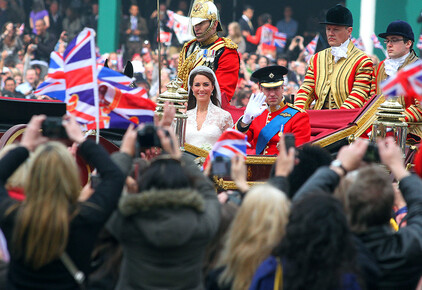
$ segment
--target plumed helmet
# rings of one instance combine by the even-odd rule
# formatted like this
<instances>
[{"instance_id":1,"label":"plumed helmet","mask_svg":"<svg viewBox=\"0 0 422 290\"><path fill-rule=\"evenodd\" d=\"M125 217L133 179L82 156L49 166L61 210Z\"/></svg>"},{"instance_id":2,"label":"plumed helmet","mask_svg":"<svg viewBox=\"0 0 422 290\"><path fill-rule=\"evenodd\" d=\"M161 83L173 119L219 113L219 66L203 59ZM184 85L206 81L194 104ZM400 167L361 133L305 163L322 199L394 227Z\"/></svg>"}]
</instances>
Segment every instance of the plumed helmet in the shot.
<instances>
[{"instance_id":1,"label":"plumed helmet","mask_svg":"<svg viewBox=\"0 0 422 290\"><path fill-rule=\"evenodd\" d=\"M218 21L217 30L218 31L222 31L222 28L220 22L220 18L218 10L216 6L213 2L213 0L196 0L192 6L192 8L190 12L190 19L192 28L196 25L204 21L209 20L211 21L211 26L213 25L215 21Z\"/></svg>"}]
</instances>

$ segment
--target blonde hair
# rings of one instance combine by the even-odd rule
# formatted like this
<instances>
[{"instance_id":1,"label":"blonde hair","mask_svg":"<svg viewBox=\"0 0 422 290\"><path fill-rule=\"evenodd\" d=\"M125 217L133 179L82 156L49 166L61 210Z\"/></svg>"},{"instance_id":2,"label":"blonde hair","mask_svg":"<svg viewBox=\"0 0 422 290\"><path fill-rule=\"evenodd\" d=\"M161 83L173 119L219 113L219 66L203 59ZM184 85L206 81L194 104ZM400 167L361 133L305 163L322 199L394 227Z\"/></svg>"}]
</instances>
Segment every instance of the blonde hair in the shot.
<instances>
[{"instance_id":1,"label":"blonde hair","mask_svg":"<svg viewBox=\"0 0 422 290\"><path fill-rule=\"evenodd\" d=\"M28 181L25 186L26 198L18 210L16 224L13 235L13 249L18 256L23 257L25 262L33 268L37 269L47 264L60 256L64 252L68 239L70 218L69 208L77 203L80 190L80 180L76 162L63 144L56 142L49 142L44 145L39 146L33 155L28 176Z\"/></svg>"},{"instance_id":2,"label":"blonde hair","mask_svg":"<svg viewBox=\"0 0 422 290\"><path fill-rule=\"evenodd\" d=\"M290 202L284 193L277 189L269 185L260 185L252 188L247 194L229 230L223 251L219 262L219 266L226 266L219 280L220 285L226 285L232 283L232 289L237 290L248 289L255 271L261 262L265 260L279 243L284 235L290 209Z\"/></svg>"},{"instance_id":3,"label":"blonde hair","mask_svg":"<svg viewBox=\"0 0 422 290\"><path fill-rule=\"evenodd\" d=\"M23 188L26 180L27 180L27 177L29 169L29 159L28 159L23 163L21 164L7 180L5 186L7 190L11 190L13 188ZM19 146L16 144L10 144L3 147L0 151L0 159L4 157L7 153L13 149L17 148Z\"/></svg>"},{"instance_id":4,"label":"blonde hair","mask_svg":"<svg viewBox=\"0 0 422 290\"><path fill-rule=\"evenodd\" d=\"M238 22L231 22L228 26L233 28L234 34L235 35L229 35L230 38L234 43L239 44L242 40L243 36L242 35L240 26Z\"/></svg>"}]
</instances>

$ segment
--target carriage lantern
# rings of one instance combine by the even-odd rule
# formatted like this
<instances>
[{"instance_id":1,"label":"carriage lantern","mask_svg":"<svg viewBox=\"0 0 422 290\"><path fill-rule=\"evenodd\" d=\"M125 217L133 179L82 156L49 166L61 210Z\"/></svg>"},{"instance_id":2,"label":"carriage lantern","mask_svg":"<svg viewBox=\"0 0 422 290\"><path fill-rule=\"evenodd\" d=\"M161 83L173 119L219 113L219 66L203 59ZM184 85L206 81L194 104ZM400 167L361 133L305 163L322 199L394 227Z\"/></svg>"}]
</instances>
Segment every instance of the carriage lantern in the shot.
<instances>
[{"instance_id":1,"label":"carriage lantern","mask_svg":"<svg viewBox=\"0 0 422 290\"><path fill-rule=\"evenodd\" d=\"M388 136L391 132L397 144L399 145L403 152L404 155L405 149L407 133L408 124L403 121L405 117L403 113L405 111L402 105L398 101L398 97L389 97L385 102L381 104L376 114L377 118L373 123L371 139L372 143L376 141L377 137L384 137Z\"/></svg>"},{"instance_id":2,"label":"carriage lantern","mask_svg":"<svg viewBox=\"0 0 422 290\"><path fill-rule=\"evenodd\" d=\"M187 115L182 111L186 109L185 103L186 104L188 100L188 93L185 89L181 88L182 82L180 79L175 79L166 84L167 90L163 93L161 93L157 99L157 102L155 114L162 118L163 114L163 108L166 101L167 101L174 106L176 110L175 119L173 123L173 127L177 136L178 136L180 149L184 149L186 127Z\"/></svg>"}]
</instances>

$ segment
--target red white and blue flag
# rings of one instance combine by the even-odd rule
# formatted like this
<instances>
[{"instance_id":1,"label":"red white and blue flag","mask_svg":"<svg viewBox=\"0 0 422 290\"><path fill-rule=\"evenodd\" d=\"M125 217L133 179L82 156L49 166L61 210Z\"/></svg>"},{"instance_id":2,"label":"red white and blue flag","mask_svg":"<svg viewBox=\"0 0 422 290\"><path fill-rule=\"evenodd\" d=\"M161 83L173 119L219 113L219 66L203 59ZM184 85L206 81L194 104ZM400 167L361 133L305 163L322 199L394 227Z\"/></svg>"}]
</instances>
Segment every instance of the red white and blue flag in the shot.
<instances>
[{"instance_id":1,"label":"red white and blue flag","mask_svg":"<svg viewBox=\"0 0 422 290\"><path fill-rule=\"evenodd\" d=\"M64 69L63 71L64 64L62 56L57 52L53 51L50 56L50 62L47 76L45 81L39 85L35 91L35 95L47 95L52 98L64 102L66 98L66 88L64 76Z\"/></svg>"},{"instance_id":2,"label":"red white and blue flag","mask_svg":"<svg viewBox=\"0 0 422 290\"><path fill-rule=\"evenodd\" d=\"M305 60L308 62L312 56L313 55L315 54L317 45L319 38L319 34L317 34L311 42L306 46L304 50L305 50Z\"/></svg>"},{"instance_id":3,"label":"red white and blue flag","mask_svg":"<svg viewBox=\"0 0 422 290\"><path fill-rule=\"evenodd\" d=\"M418 43L417 44L417 48L421 50L422 50L422 33L419 37Z\"/></svg>"},{"instance_id":4,"label":"red white and blue flag","mask_svg":"<svg viewBox=\"0 0 422 290\"><path fill-rule=\"evenodd\" d=\"M279 32L275 31L268 27L264 26L262 26L260 44L265 44L270 46L274 46L282 48L284 48L286 44L287 35L284 33Z\"/></svg>"},{"instance_id":5,"label":"red white and blue flag","mask_svg":"<svg viewBox=\"0 0 422 290\"><path fill-rule=\"evenodd\" d=\"M362 39L360 36L358 39L356 39L352 37L351 40L355 46L359 49L363 51L365 51L365 47Z\"/></svg>"},{"instance_id":6,"label":"red white and blue flag","mask_svg":"<svg viewBox=\"0 0 422 290\"><path fill-rule=\"evenodd\" d=\"M240 154L246 157L246 150L247 146L250 146L247 140L247 136L239 131L232 129L228 129L224 131L217 141L208 155L203 165L203 169L207 167L209 162L211 162L216 158L214 157L220 156L225 157L231 159L235 154Z\"/></svg>"},{"instance_id":7,"label":"red white and blue flag","mask_svg":"<svg viewBox=\"0 0 422 290\"><path fill-rule=\"evenodd\" d=\"M375 33L371 34L371 39L375 48L384 49L384 47L383 47Z\"/></svg>"},{"instance_id":8,"label":"red white and blue flag","mask_svg":"<svg viewBox=\"0 0 422 290\"><path fill-rule=\"evenodd\" d=\"M88 129L95 129L98 122L100 128L126 128L131 123L139 124L143 122L152 122L155 104L147 98L147 92L142 88L131 88L127 86L131 82L130 78L110 69L97 64L94 41L95 35L94 30L86 28L69 44L63 56L54 52L51 57L49 73L45 82L40 85L36 91L36 95L46 95L67 102L67 112L76 116L77 120ZM104 87L99 95L99 86Z\"/></svg>"},{"instance_id":9,"label":"red white and blue flag","mask_svg":"<svg viewBox=\"0 0 422 290\"><path fill-rule=\"evenodd\" d=\"M416 98L420 101L422 101L422 59L408 65L404 68L398 71L398 73L394 76L389 78L381 83L381 88L384 95L389 96L405 96L406 100L408 100L411 98Z\"/></svg>"},{"instance_id":10,"label":"red white and blue flag","mask_svg":"<svg viewBox=\"0 0 422 290\"><path fill-rule=\"evenodd\" d=\"M281 32L277 32L273 34L273 42L276 47L283 48L286 46L287 35L284 33Z\"/></svg>"}]
</instances>

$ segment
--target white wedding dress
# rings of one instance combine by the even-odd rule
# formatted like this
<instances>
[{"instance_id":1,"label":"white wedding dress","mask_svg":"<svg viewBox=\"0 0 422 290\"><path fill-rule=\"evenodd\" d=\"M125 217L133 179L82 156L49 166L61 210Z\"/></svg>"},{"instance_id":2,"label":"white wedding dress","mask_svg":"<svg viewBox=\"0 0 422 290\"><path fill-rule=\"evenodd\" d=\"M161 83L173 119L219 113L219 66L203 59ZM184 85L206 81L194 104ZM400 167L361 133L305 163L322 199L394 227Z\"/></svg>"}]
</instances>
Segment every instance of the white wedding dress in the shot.
<instances>
[{"instance_id":1,"label":"white wedding dress","mask_svg":"<svg viewBox=\"0 0 422 290\"><path fill-rule=\"evenodd\" d=\"M233 120L230 113L216 106L210 101L208 107L207 115L202 126L200 130L198 130L197 121L197 107L186 112L188 117L186 127L186 143L208 150L210 150L214 144L225 130L233 127Z\"/></svg>"}]
</instances>

